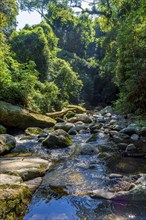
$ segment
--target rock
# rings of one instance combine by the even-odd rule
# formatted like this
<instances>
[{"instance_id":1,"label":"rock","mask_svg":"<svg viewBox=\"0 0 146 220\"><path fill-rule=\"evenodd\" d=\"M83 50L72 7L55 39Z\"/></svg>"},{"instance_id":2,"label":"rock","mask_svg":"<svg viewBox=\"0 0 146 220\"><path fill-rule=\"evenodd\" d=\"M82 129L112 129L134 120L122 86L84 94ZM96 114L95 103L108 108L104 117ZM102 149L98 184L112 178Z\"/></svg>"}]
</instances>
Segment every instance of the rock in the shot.
<instances>
[{"instance_id":1,"label":"rock","mask_svg":"<svg viewBox=\"0 0 146 220\"><path fill-rule=\"evenodd\" d=\"M7 133L7 129L2 125L0 125L0 134L6 134Z\"/></svg>"},{"instance_id":2,"label":"rock","mask_svg":"<svg viewBox=\"0 0 146 220\"><path fill-rule=\"evenodd\" d=\"M98 123L94 123L89 126L91 134L92 132L93 134L96 130L96 133L102 126L102 124Z\"/></svg>"},{"instance_id":3,"label":"rock","mask_svg":"<svg viewBox=\"0 0 146 220\"><path fill-rule=\"evenodd\" d=\"M96 134L91 135L91 137L89 137L86 141L86 143L91 142L95 142L97 140L98 136L97 132Z\"/></svg>"},{"instance_id":4,"label":"rock","mask_svg":"<svg viewBox=\"0 0 146 220\"><path fill-rule=\"evenodd\" d=\"M135 202L141 202L145 203L146 201L146 191L145 187L141 186L142 185L138 185L136 186L132 189L128 191L126 191L115 193L115 194L112 199L116 202L116 201L120 201Z\"/></svg>"},{"instance_id":5,"label":"rock","mask_svg":"<svg viewBox=\"0 0 146 220\"><path fill-rule=\"evenodd\" d=\"M82 130L86 130L87 129L86 125L82 124L84 125L76 125L70 129L68 133L71 134L74 132L78 132Z\"/></svg>"},{"instance_id":6,"label":"rock","mask_svg":"<svg viewBox=\"0 0 146 220\"><path fill-rule=\"evenodd\" d=\"M138 134L135 134L131 135L130 139L131 137L131 140L135 141L139 140L139 135Z\"/></svg>"},{"instance_id":7,"label":"rock","mask_svg":"<svg viewBox=\"0 0 146 220\"><path fill-rule=\"evenodd\" d=\"M68 133L70 135L75 135L79 133L76 131L76 130L70 129Z\"/></svg>"},{"instance_id":8,"label":"rock","mask_svg":"<svg viewBox=\"0 0 146 220\"><path fill-rule=\"evenodd\" d=\"M130 139L129 135L122 133L116 132L114 133L110 132L110 134L114 142L118 143L123 142L128 142Z\"/></svg>"},{"instance_id":9,"label":"rock","mask_svg":"<svg viewBox=\"0 0 146 220\"><path fill-rule=\"evenodd\" d=\"M136 150L136 148L134 144L129 144L126 148L125 152L135 152Z\"/></svg>"},{"instance_id":10,"label":"rock","mask_svg":"<svg viewBox=\"0 0 146 220\"><path fill-rule=\"evenodd\" d=\"M142 127L140 131L140 135L145 137L146 135L146 127Z\"/></svg>"},{"instance_id":11,"label":"rock","mask_svg":"<svg viewBox=\"0 0 146 220\"><path fill-rule=\"evenodd\" d=\"M37 188L38 188L42 181L42 177L39 177L35 178L31 180L26 181L20 185L27 186L28 187L32 194L33 193L34 193Z\"/></svg>"},{"instance_id":12,"label":"rock","mask_svg":"<svg viewBox=\"0 0 146 220\"><path fill-rule=\"evenodd\" d=\"M66 122L62 123L56 123L54 127L55 130L60 129L62 129L67 132L72 128L76 126L72 123Z\"/></svg>"},{"instance_id":13,"label":"rock","mask_svg":"<svg viewBox=\"0 0 146 220\"><path fill-rule=\"evenodd\" d=\"M111 117L113 115L111 113L107 113L106 112L105 117Z\"/></svg>"},{"instance_id":14,"label":"rock","mask_svg":"<svg viewBox=\"0 0 146 220\"><path fill-rule=\"evenodd\" d=\"M13 175L4 174L0 174L0 185L10 184L11 185L15 184L19 184L23 182L21 177Z\"/></svg>"},{"instance_id":15,"label":"rock","mask_svg":"<svg viewBox=\"0 0 146 220\"><path fill-rule=\"evenodd\" d=\"M0 123L1 123L5 126L16 127L20 128L25 129L32 126L33 127L40 127L42 128L54 126L54 125L56 121L50 117L39 114L34 113L22 108L18 106L16 106L6 102L0 101Z\"/></svg>"},{"instance_id":16,"label":"rock","mask_svg":"<svg viewBox=\"0 0 146 220\"><path fill-rule=\"evenodd\" d=\"M42 142L44 144L42 145L48 148L64 148L72 145L72 141L71 138L68 133L63 130L59 129L53 132Z\"/></svg>"},{"instance_id":17,"label":"rock","mask_svg":"<svg viewBox=\"0 0 146 220\"><path fill-rule=\"evenodd\" d=\"M107 113L112 113L113 111L112 107L111 106L107 106L101 110L100 112L103 116L104 115Z\"/></svg>"},{"instance_id":18,"label":"rock","mask_svg":"<svg viewBox=\"0 0 146 220\"><path fill-rule=\"evenodd\" d=\"M138 178L138 181L137 179L136 184L141 184L141 185L146 187L146 174L140 174L140 178Z\"/></svg>"},{"instance_id":19,"label":"rock","mask_svg":"<svg viewBox=\"0 0 146 220\"><path fill-rule=\"evenodd\" d=\"M46 160L36 157L16 157L12 158L1 158L0 161L1 168L0 171L1 174L4 174L20 176L23 180L28 180L33 179L33 178L42 176L48 169L52 164L50 163Z\"/></svg>"},{"instance_id":20,"label":"rock","mask_svg":"<svg viewBox=\"0 0 146 220\"><path fill-rule=\"evenodd\" d=\"M133 123L132 123L127 126L130 128L137 128L137 124Z\"/></svg>"},{"instance_id":21,"label":"rock","mask_svg":"<svg viewBox=\"0 0 146 220\"><path fill-rule=\"evenodd\" d=\"M123 175L114 173L110 174L109 177L110 179L121 178L123 177Z\"/></svg>"},{"instance_id":22,"label":"rock","mask_svg":"<svg viewBox=\"0 0 146 220\"><path fill-rule=\"evenodd\" d=\"M120 133L123 133L129 135L138 134L138 129L135 127L125 127L127 128L122 128L124 129L120 130Z\"/></svg>"},{"instance_id":23,"label":"rock","mask_svg":"<svg viewBox=\"0 0 146 220\"><path fill-rule=\"evenodd\" d=\"M6 134L1 134L0 137L0 155L1 155L8 152L16 146L16 141L14 137L10 135Z\"/></svg>"},{"instance_id":24,"label":"rock","mask_svg":"<svg viewBox=\"0 0 146 220\"><path fill-rule=\"evenodd\" d=\"M102 219L105 220L127 220L127 218L125 218L125 217L113 214L109 214L107 215Z\"/></svg>"},{"instance_id":25,"label":"rock","mask_svg":"<svg viewBox=\"0 0 146 220\"><path fill-rule=\"evenodd\" d=\"M119 149L125 151L127 146L127 144L125 143L119 143L117 146Z\"/></svg>"},{"instance_id":26,"label":"rock","mask_svg":"<svg viewBox=\"0 0 146 220\"><path fill-rule=\"evenodd\" d=\"M25 214L27 206L31 198L31 193L27 186L22 186L18 185L14 184L16 185L1 185L0 188L0 219L5 220L10 220L18 219L18 215L19 217L19 219L23 219L23 215Z\"/></svg>"},{"instance_id":27,"label":"rock","mask_svg":"<svg viewBox=\"0 0 146 220\"><path fill-rule=\"evenodd\" d=\"M106 191L107 190L101 189L96 189L98 190L93 190L91 193L91 197L95 198L93 197L98 198L102 198L110 200L111 199L114 197L114 193Z\"/></svg>"},{"instance_id":28,"label":"rock","mask_svg":"<svg viewBox=\"0 0 146 220\"><path fill-rule=\"evenodd\" d=\"M99 153L99 151L97 147L96 146L96 145L91 144L87 143L89 144L85 143L83 143L79 145L75 153L77 154L88 155L95 155Z\"/></svg>"},{"instance_id":29,"label":"rock","mask_svg":"<svg viewBox=\"0 0 146 220\"><path fill-rule=\"evenodd\" d=\"M69 121L75 123L73 122L81 121L85 123L92 123L93 121L92 117L87 115L88 114L76 114L75 117L69 119Z\"/></svg>"},{"instance_id":30,"label":"rock","mask_svg":"<svg viewBox=\"0 0 146 220\"><path fill-rule=\"evenodd\" d=\"M117 123L117 121L113 119L111 121L110 119L109 125L113 125Z\"/></svg>"},{"instance_id":31,"label":"rock","mask_svg":"<svg viewBox=\"0 0 146 220\"><path fill-rule=\"evenodd\" d=\"M36 127L30 127L26 129L25 132L26 135L36 136L44 133L44 130L40 129L42 128Z\"/></svg>"},{"instance_id":32,"label":"rock","mask_svg":"<svg viewBox=\"0 0 146 220\"><path fill-rule=\"evenodd\" d=\"M101 152L100 154L99 152L98 158L102 159L109 158L111 155L109 153L105 152Z\"/></svg>"}]
</instances>

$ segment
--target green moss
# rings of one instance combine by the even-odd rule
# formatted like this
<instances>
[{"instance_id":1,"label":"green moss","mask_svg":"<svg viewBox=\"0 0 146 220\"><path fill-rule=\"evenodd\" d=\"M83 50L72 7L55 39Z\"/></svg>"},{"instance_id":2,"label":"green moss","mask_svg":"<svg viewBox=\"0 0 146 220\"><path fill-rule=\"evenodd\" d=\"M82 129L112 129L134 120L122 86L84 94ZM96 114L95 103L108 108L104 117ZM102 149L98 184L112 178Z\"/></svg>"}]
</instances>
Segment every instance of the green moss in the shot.
<instances>
[{"instance_id":1,"label":"green moss","mask_svg":"<svg viewBox=\"0 0 146 220\"><path fill-rule=\"evenodd\" d=\"M27 206L30 200L31 196L30 189L29 191L28 187L16 185L1 185L0 188L0 219L7 220L15 220L20 219L20 216L23 216L25 212Z\"/></svg>"}]
</instances>

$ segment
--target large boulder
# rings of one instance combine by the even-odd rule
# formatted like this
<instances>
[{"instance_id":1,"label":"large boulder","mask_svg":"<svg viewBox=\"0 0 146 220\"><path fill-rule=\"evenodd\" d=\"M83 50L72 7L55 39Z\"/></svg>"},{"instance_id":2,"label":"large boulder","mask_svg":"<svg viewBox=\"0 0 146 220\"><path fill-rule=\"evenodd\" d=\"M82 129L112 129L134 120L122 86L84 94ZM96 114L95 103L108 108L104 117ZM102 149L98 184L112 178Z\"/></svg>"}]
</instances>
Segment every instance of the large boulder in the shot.
<instances>
[{"instance_id":1,"label":"large boulder","mask_svg":"<svg viewBox=\"0 0 146 220\"><path fill-rule=\"evenodd\" d=\"M24 181L33 179L34 178L39 177L45 174L45 173L49 168L52 164L53 163L50 163L46 160L36 157L14 157L10 158L1 158L0 161L0 174L15 175L21 177Z\"/></svg>"},{"instance_id":2,"label":"large boulder","mask_svg":"<svg viewBox=\"0 0 146 220\"><path fill-rule=\"evenodd\" d=\"M14 137L10 135L6 134L1 134L0 137L0 155L1 155L8 152L16 146L16 141Z\"/></svg>"},{"instance_id":3,"label":"large boulder","mask_svg":"<svg viewBox=\"0 0 146 220\"><path fill-rule=\"evenodd\" d=\"M18 106L16 106L6 102L0 101L0 123L1 123L5 126L16 127L20 128L25 129L29 127L40 127L42 128L54 126L54 125L56 121L50 117L35 113L29 111Z\"/></svg>"},{"instance_id":4,"label":"large boulder","mask_svg":"<svg viewBox=\"0 0 146 220\"><path fill-rule=\"evenodd\" d=\"M70 135L68 133L61 129L59 129L53 132L42 142L45 147L50 148L64 148L72 145L72 141Z\"/></svg>"},{"instance_id":5,"label":"large boulder","mask_svg":"<svg viewBox=\"0 0 146 220\"><path fill-rule=\"evenodd\" d=\"M18 219L18 215L19 217L19 219L23 219L23 215L24 215L28 204L31 198L31 193L28 187L15 184L13 185L5 184L7 185L0 185L0 219L7 220L11 220Z\"/></svg>"}]
</instances>

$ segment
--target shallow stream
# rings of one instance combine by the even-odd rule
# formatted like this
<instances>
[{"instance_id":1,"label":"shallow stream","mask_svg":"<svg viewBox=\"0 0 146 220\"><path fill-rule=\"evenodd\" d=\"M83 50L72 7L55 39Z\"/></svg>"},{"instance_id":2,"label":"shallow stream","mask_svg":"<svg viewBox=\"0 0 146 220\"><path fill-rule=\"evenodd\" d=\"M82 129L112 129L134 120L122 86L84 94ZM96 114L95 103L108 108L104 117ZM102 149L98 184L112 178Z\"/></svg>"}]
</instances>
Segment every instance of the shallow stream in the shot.
<instances>
[{"instance_id":1,"label":"shallow stream","mask_svg":"<svg viewBox=\"0 0 146 220\"><path fill-rule=\"evenodd\" d=\"M37 143L37 139L27 140L20 141L20 136L17 137L17 146L13 152L30 153L35 153L41 157L55 162L51 170L49 170L43 178L41 185L35 193L24 217L23 220L101 220L105 219L130 220L146 220L146 200L142 201L138 200L133 202L128 200L110 200L97 197L93 198L91 195L93 191L98 189L104 190L110 185L108 176L112 173L124 174L125 176L141 173L140 167L142 168L145 163L145 159L140 159L130 158L130 168L127 168L129 164L129 161L124 159L120 168L113 166L113 170L109 169L104 159L100 159L97 155L70 155L72 151L77 144L83 143L92 135L88 133L86 134L80 134L73 136L74 145L66 149L48 150L42 147L41 143ZM101 135L94 144L99 145L104 145L107 149L111 147L111 144L107 141L106 137ZM121 166L125 166L123 170ZM146 170L142 171L146 173Z\"/></svg>"}]
</instances>

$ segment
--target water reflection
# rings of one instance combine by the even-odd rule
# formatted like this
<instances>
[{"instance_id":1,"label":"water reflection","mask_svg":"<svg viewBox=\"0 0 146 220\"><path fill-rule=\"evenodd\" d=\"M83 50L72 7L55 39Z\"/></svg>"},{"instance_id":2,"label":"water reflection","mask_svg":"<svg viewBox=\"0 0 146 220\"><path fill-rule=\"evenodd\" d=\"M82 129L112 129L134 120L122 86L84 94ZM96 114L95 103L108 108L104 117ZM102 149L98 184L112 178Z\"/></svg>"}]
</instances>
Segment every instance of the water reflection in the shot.
<instances>
[{"instance_id":1,"label":"water reflection","mask_svg":"<svg viewBox=\"0 0 146 220\"><path fill-rule=\"evenodd\" d=\"M140 209L142 211L139 211L139 204L119 204L114 202L101 199L94 199L87 196L79 197L81 196L64 196L58 199L56 198L52 198L51 200L47 200L47 198L39 198L38 200L37 195L33 198L32 204L29 206L28 213L24 218L24 220L103 220L106 216L110 215L114 216L113 220L121 219L130 220L134 219L135 220L146 220L146 212L145 207L146 204L141 204ZM122 217L117 217L120 216Z\"/></svg>"}]
</instances>

